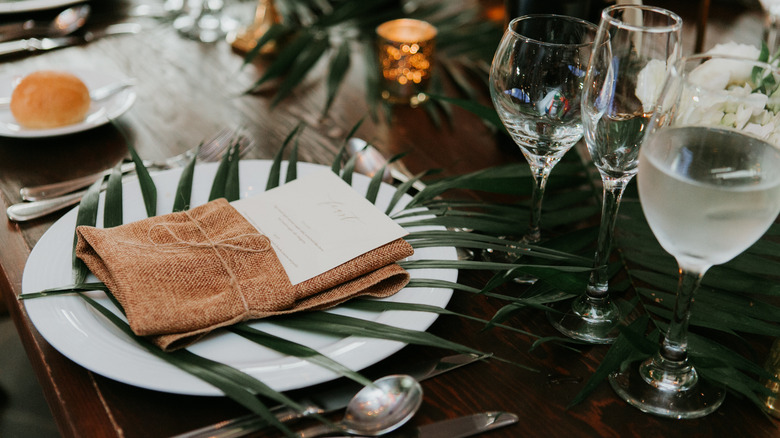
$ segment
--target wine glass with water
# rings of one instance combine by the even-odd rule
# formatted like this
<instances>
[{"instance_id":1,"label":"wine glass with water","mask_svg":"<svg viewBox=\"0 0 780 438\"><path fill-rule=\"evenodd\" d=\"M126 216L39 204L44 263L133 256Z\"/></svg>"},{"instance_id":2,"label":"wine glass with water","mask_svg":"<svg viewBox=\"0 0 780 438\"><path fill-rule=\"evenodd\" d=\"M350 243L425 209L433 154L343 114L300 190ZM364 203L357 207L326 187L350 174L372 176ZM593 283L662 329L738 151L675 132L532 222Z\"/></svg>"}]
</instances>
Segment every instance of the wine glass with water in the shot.
<instances>
[{"instance_id":1,"label":"wine glass with water","mask_svg":"<svg viewBox=\"0 0 780 438\"><path fill-rule=\"evenodd\" d=\"M702 380L688 358L687 333L693 296L703 276L711 266L727 262L746 250L764 234L780 213L780 128L773 120L780 110L780 96L774 95L780 79L780 68L748 59L698 55L682 59L672 70L640 152L638 182L640 201L651 230L663 248L676 258L680 272L676 300L670 323L658 352L648 360L610 378L612 386L625 400L644 411L675 418L694 418L704 416L718 408L724 397L724 391Z\"/></svg>"},{"instance_id":2,"label":"wine glass with water","mask_svg":"<svg viewBox=\"0 0 780 438\"><path fill-rule=\"evenodd\" d=\"M611 253L613 231L621 198L626 187L636 173L640 144L643 138L667 69L667 64L679 59L682 20L676 13L658 7L627 5L616 5L603 10L587 73L582 101L584 136L590 155L600 174L603 185L603 200L601 221L592 271L585 293L571 301L560 303L556 312L547 313L551 323L560 331L570 337L592 343L612 343L619 333L618 326L624 317L618 305L610 298L608 288L609 274L608 265Z\"/></svg>"},{"instance_id":3,"label":"wine glass with water","mask_svg":"<svg viewBox=\"0 0 780 438\"><path fill-rule=\"evenodd\" d=\"M491 97L500 119L528 162L534 179L528 229L520 244L535 244L541 240L540 223L543 195L549 174L562 157L582 136L582 120L580 114L580 100L588 59L596 32L596 26L583 20L566 16L542 14L517 17L510 22L496 51L491 68L489 83ZM507 258L495 253L490 254L491 259L515 260L519 255L509 251Z\"/></svg>"}]
</instances>

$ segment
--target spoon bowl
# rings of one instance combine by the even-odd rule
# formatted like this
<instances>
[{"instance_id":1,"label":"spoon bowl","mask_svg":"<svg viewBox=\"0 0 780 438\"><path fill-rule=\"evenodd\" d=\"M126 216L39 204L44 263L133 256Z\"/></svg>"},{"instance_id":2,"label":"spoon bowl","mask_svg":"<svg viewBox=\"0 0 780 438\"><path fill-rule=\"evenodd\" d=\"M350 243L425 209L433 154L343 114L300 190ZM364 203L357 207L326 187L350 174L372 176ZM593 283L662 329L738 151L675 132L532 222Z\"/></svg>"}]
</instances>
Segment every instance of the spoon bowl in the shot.
<instances>
[{"instance_id":1,"label":"spoon bowl","mask_svg":"<svg viewBox=\"0 0 780 438\"><path fill-rule=\"evenodd\" d=\"M409 375L392 375L380 379L374 382L374 387L366 387L357 393L347 406L345 416L341 423L346 431L353 434L376 436L395 430L412 418L419 408L422 402L422 389L419 383Z\"/></svg>"},{"instance_id":2,"label":"spoon bowl","mask_svg":"<svg viewBox=\"0 0 780 438\"><path fill-rule=\"evenodd\" d=\"M64 10L57 15L53 21L49 24L48 29L47 36L63 36L74 32L84 26L90 14L91 10L90 6L85 4L72 7Z\"/></svg>"},{"instance_id":3,"label":"spoon bowl","mask_svg":"<svg viewBox=\"0 0 780 438\"><path fill-rule=\"evenodd\" d=\"M32 37L55 37L64 36L72 33L84 26L91 12L91 7L87 4L83 4L70 7L61 11L52 21L42 22L31 20L8 24L0 26L0 41L29 38Z\"/></svg>"},{"instance_id":4,"label":"spoon bowl","mask_svg":"<svg viewBox=\"0 0 780 438\"><path fill-rule=\"evenodd\" d=\"M419 383L413 377L406 375L390 375L374 381L372 385L366 386L353 397L347 406L343 420L332 425L319 424L301 431L296 435L300 438L310 438L324 435L332 432L349 433L354 435L377 436L393 431L405 424L418 410L422 402L422 389Z\"/></svg>"}]
</instances>

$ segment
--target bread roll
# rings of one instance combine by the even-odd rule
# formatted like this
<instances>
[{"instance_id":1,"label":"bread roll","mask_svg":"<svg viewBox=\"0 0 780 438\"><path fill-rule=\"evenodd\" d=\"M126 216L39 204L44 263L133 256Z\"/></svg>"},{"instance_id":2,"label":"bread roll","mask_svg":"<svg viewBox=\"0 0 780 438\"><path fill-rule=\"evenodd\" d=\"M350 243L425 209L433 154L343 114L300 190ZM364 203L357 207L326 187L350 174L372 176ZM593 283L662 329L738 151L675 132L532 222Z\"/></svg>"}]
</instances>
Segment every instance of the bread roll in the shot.
<instances>
[{"instance_id":1,"label":"bread roll","mask_svg":"<svg viewBox=\"0 0 780 438\"><path fill-rule=\"evenodd\" d=\"M54 71L36 71L24 77L14 89L11 98L10 109L17 122L22 126L29 129L49 129L74 124L83 121L89 109L91 102L88 89L84 83L77 77L70 73Z\"/></svg>"}]
</instances>

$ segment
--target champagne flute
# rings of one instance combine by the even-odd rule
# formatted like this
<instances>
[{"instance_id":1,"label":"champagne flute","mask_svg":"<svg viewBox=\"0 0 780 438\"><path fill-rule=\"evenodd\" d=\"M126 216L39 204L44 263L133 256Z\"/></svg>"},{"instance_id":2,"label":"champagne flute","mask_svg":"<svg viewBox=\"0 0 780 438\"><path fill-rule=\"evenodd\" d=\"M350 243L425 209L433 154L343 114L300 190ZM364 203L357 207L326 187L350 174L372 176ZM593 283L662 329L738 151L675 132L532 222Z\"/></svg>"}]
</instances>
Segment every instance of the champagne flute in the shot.
<instances>
[{"instance_id":1,"label":"champagne flute","mask_svg":"<svg viewBox=\"0 0 780 438\"><path fill-rule=\"evenodd\" d=\"M618 327L624 316L616 303L610 299L608 288L609 275L608 268L614 227L621 198L626 187L636 173L639 148L656 99L667 70L667 64L679 59L682 19L669 10L651 6L617 5L603 10L586 77L582 106L584 137L591 157L599 171L603 185L603 201L600 227L593 267L585 293L571 301L565 301L558 305L560 312L548 312L548 318L559 331L570 337L588 342L601 344L614 342L619 332Z\"/></svg>"},{"instance_id":2,"label":"champagne flute","mask_svg":"<svg viewBox=\"0 0 780 438\"><path fill-rule=\"evenodd\" d=\"M672 69L640 152L638 182L640 201L651 230L663 248L676 258L679 268L677 295L671 321L658 352L639 366L631 366L626 372L613 374L610 378L612 386L621 397L643 411L674 418L694 418L706 415L717 409L725 395L723 390L701 379L688 359L687 334L693 296L703 276L712 265L725 263L738 255L758 240L777 218L780 208L780 127L774 119L780 109L780 98L775 93L780 74L777 67L749 59L721 57L714 55L696 55L682 60Z\"/></svg>"},{"instance_id":3,"label":"champagne flute","mask_svg":"<svg viewBox=\"0 0 780 438\"><path fill-rule=\"evenodd\" d=\"M534 180L530 211L529 227L520 244L535 244L541 240L540 221L544 190L550 172L563 156L582 136L582 119L580 115L580 99L589 55L596 32L596 26L583 20L568 16L541 14L518 17L510 22L498 47L491 66L489 85L492 100L504 125L530 165ZM515 260L519 255L507 253L508 257L497 257ZM491 252L490 257L495 260L497 254Z\"/></svg>"}]
</instances>

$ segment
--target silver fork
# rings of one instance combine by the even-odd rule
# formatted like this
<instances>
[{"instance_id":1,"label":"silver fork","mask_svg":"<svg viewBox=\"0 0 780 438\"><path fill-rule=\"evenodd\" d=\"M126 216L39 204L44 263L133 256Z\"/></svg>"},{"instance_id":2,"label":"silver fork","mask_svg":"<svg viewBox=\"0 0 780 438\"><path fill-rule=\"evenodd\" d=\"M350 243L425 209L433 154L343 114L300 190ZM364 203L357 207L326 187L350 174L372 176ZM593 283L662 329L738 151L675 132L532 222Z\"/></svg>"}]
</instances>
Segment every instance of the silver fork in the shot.
<instances>
[{"instance_id":1,"label":"silver fork","mask_svg":"<svg viewBox=\"0 0 780 438\"><path fill-rule=\"evenodd\" d=\"M112 168L91 175L54 183L20 188L21 198L25 201L37 201L57 197L88 186L101 178L110 175ZM202 161L214 161L218 159L230 143L230 139L234 134L234 130L224 129L202 145L197 157ZM148 168L163 170L186 165L199 148L195 147L181 154L159 161L152 161L144 160L144 165ZM135 170L134 163L128 162L121 166L122 174Z\"/></svg>"},{"instance_id":2,"label":"silver fork","mask_svg":"<svg viewBox=\"0 0 780 438\"><path fill-rule=\"evenodd\" d=\"M17 203L7 208L7 215L12 221L21 222L38 218L72 205L76 204L86 192L86 189L64 195L36 201ZM222 154L229 146L238 143L239 147L239 156L243 156L254 144L252 140L234 130L223 130L213 138L203 144L197 159L206 162L219 160ZM159 162L144 162L145 166L160 169L169 169L186 165L195 153L197 147L184 153ZM111 170L92 175L85 185L82 181L81 187L91 184L99 178L104 177ZM135 169L131 162L131 168Z\"/></svg>"}]
</instances>

